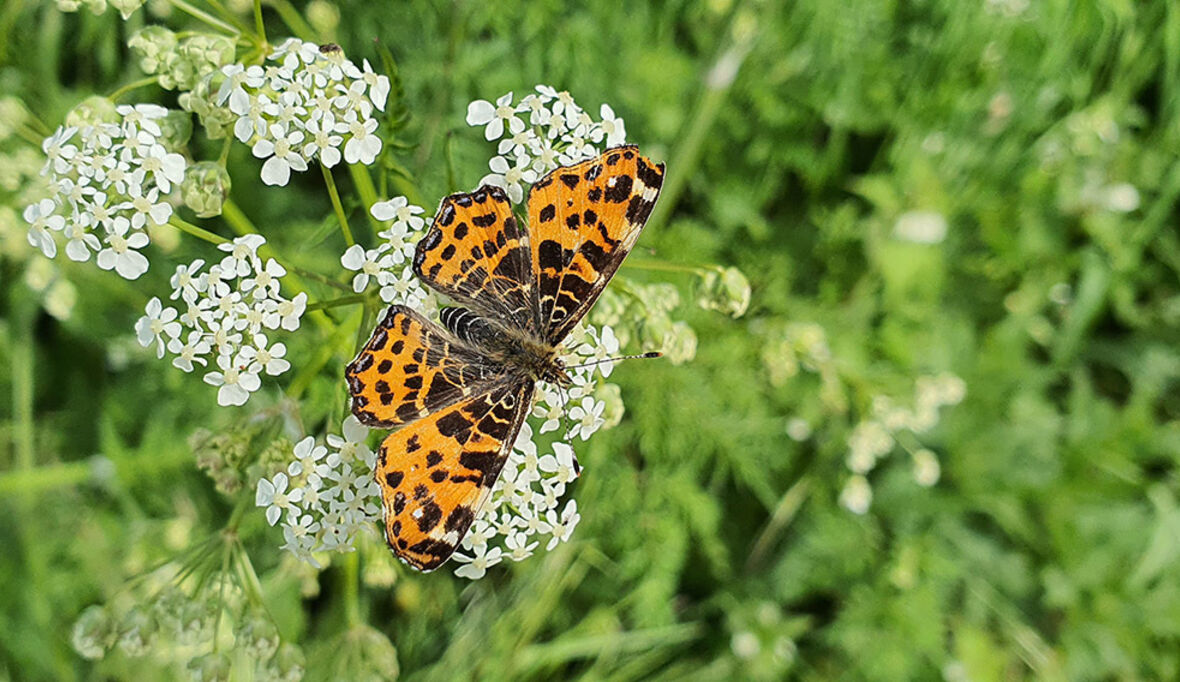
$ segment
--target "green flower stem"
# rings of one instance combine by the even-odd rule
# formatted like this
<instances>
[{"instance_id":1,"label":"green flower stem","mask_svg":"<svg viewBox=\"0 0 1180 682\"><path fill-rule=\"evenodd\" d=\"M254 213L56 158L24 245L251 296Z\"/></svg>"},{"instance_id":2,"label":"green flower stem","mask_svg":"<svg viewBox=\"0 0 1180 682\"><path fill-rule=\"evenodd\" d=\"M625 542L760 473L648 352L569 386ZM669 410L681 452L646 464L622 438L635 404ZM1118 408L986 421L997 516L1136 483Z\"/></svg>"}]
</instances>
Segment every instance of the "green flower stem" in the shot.
<instances>
[{"instance_id":1,"label":"green flower stem","mask_svg":"<svg viewBox=\"0 0 1180 682\"><path fill-rule=\"evenodd\" d=\"M258 43L258 36L255 36L248 25L238 18L236 14L228 9L218 0L205 0L206 3L214 9L223 20L235 26L241 34L250 36L255 39L250 42Z\"/></svg>"},{"instance_id":2,"label":"green flower stem","mask_svg":"<svg viewBox=\"0 0 1180 682\"><path fill-rule=\"evenodd\" d=\"M290 2L286 0L269 0L268 4L273 7L283 21L295 36L305 41L318 42L317 34Z\"/></svg>"},{"instance_id":3,"label":"green flower stem","mask_svg":"<svg viewBox=\"0 0 1180 682\"><path fill-rule=\"evenodd\" d=\"M145 86L157 83L159 77L152 76L134 81L119 88L106 97L113 102L129 92Z\"/></svg>"},{"instance_id":4,"label":"green flower stem","mask_svg":"<svg viewBox=\"0 0 1180 682\"><path fill-rule=\"evenodd\" d=\"M227 164L229 155L231 151L232 144L235 139L232 135L226 136L226 138L218 158L218 164L224 168Z\"/></svg>"},{"instance_id":5,"label":"green flower stem","mask_svg":"<svg viewBox=\"0 0 1180 682\"><path fill-rule=\"evenodd\" d=\"M169 219L168 224L184 232L216 245L228 242L229 240L190 223L173 214Z\"/></svg>"},{"instance_id":6,"label":"green flower stem","mask_svg":"<svg viewBox=\"0 0 1180 682\"><path fill-rule=\"evenodd\" d=\"M227 198L223 204L222 216L237 235L243 236L247 234L260 234L252 222L231 199ZM305 293L310 297L310 293L298 273L299 269L291 265L276 253L268 240L259 249L259 256L266 258L272 258L286 269L288 273L284 281L296 294ZM322 330L329 331L335 327L332 321L324 315L322 311L310 311L315 322Z\"/></svg>"},{"instance_id":7,"label":"green flower stem","mask_svg":"<svg viewBox=\"0 0 1180 682\"><path fill-rule=\"evenodd\" d=\"M325 301L318 301L313 303L309 303L306 308L307 311L322 310L360 303L364 303L368 300L368 296L364 294L353 294L355 295L343 296L338 298Z\"/></svg>"},{"instance_id":8,"label":"green flower stem","mask_svg":"<svg viewBox=\"0 0 1180 682\"><path fill-rule=\"evenodd\" d=\"M347 246L354 246L355 242L334 180L331 169L322 163L319 163L329 193L332 204L342 231L343 236Z\"/></svg>"},{"instance_id":9,"label":"green flower stem","mask_svg":"<svg viewBox=\"0 0 1180 682\"><path fill-rule=\"evenodd\" d=\"M200 9L195 7L184 0L169 0L170 4L184 12L210 25L220 29L232 35L237 36L243 32L236 27Z\"/></svg>"},{"instance_id":10,"label":"green flower stem","mask_svg":"<svg viewBox=\"0 0 1180 682\"><path fill-rule=\"evenodd\" d=\"M359 583L359 552L351 552L344 557L343 564L343 586L345 605L346 621L350 627L362 624L360 616Z\"/></svg>"},{"instance_id":11,"label":"green flower stem","mask_svg":"<svg viewBox=\"0 0 1180 682\"><path fill-rule=\"evenodd\" d=\"M768 552L773 549L775 543L790 524L810 494L811 483L809 475L804 475L785 492L773 511L770 519L755 541L746 562L746 571L751 574L760 567Z\"/></svg>"},{"instance_id":12,"label":"green flower stem","mask_svg":"<svg viewBox=\"0 0 1180 682\"><path fill-rule=\"evenodd\" d=\"M656 271L689 273L700 276L710 267L708 267L674 264L656 260L649 260L642 259L638 260L627 260L621 268L627 269L646 270ZM711 265L719 271L722 269Z\"/></svg>"},{"instance_id":13,"label":"green flower stem","mask_svg":"<svg viewBox=\"0 0 1180 682\"><path fill-rule=\"evenodd\" d=\"M267 39L262 13L261 0L254 0L253 5L255 28L258 38L262 44L267 44L268 40Z\"/></svg>"},{"instance_id":14,"label":"green flower stem","mask_svg":"<svg viewBox=\"0 0 1180 682\"><path fill-rule=\"evenodd\" d=\"M364 212L375 232L380 232L383 228L382 223L372 216L370 210L373 204L379 200L374 184L367 168L361 164L348 164L349 171L362 202ZM417 203L414 199L410 197L410 203Z\"/></svg>"},{"instance_id":15,"label":"green flower stem","mask_svg":"<svg viewBox=\"0 0 1180 682\"><path fill-rule=\"evenodd\" d=\"M291 271L302 277L316 281L341 291L348 292L352 292L351 287L329 278L325 276L306 269L291 265L284 265Z\"/></svg>"}]
</instances>

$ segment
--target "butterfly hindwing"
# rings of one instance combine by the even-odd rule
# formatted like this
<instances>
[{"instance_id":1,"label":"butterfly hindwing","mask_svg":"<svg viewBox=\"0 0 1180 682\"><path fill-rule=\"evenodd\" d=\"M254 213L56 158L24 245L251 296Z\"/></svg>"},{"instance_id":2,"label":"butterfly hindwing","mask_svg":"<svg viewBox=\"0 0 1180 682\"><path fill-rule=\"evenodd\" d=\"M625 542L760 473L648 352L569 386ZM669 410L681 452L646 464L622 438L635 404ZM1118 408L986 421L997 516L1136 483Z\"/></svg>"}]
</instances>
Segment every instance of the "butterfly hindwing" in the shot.
<instances>
[{"instance_id":1,"label":"butterfly hindwing","mask_svg":"<svg viewBox=\"0 0 1180 682\"><path fill-rule=\"evenodd\" d=\"M591 307L635 243L654 205L663 182L664 164L654 164L639 154L637 147L629 145L610 149L597 158L553 171L533 184L528 196L529 242L540 310L541 334L551 344L559 343Z\"/></svg>"},{"instance_id":2,"label":"butterfly hindwing","mask_svg":"<svg viewBox=\"0 0 1180 682\"><path fill-rule=\"evenodd\" d=\"M452 404L487 387L506 373L506 368L498 367L443 329L406 306L391 306L366 345L345 370L352 402L352 412L361 422L370 426L387 428L413 421Z\"/></svg>"},{"instance_id":3,"label":"butterfly hindwing","mask_svg":"<svg viewBox=\"0 0 1180 682\"><path fill-rule=\"evenodd\" d=\"M429 571L444 563L456 549L491 492L531 405L534 386L530 380L501 382L487 392L472 397L410 424L389 435L380 446L375 474L382 492L386 535L389 546L396 555L419 570Z\"/></svg>"},{"instance_id":4,"label":"butterfly hindwing","mask_svg":"<svg viewBox=\"0 0 1180 682\"><path fill-rule=\"evenodd\" d=\"M485 186L474 192L454 194L443 200L430 229L417 246L413 262L414 271L420 279L438 291L504 325L535 333L537 324L536 304L527 238L514 215L507 195L499 187Z\"/></svg>"}]
</instances>

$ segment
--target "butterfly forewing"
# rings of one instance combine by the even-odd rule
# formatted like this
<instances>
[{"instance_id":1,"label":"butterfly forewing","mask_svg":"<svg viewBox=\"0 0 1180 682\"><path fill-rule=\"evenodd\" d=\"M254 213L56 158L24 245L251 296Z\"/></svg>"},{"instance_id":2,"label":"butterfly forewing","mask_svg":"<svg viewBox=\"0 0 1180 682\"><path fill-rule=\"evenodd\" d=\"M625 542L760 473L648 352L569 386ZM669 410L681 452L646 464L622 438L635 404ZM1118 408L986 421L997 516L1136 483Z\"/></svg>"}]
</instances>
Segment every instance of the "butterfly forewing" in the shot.
<instances>
[{"instance_id":1,"label":"butterfly forewing","mask_svg":"<svg viewBox=\"0 0 1180 682\"><path fill-rule=\"evenodd\" d=\"M594 159L572 166L558 168L535 183L528 196L529 241L540 309L542 335L551 344L559 343L588 311L634 245L654 205L663 181L664 165L652 163L640 154L636 146L624 146L611 149Z\"/></svg>"},{"instance_id":2,"label":"butterfly forewing","mask_svg":"<svg viewBox=\"0 0 1180 682\"><path fill-rule=\"evenodd\" d=\"M509 328L518 328L537 335L537 309L526 237L512 211L511 204L503 190L497 187L485 186L475 192L455 194L444 199L429 231L416 246L413 268L419 278L436 290Z\"/></svg>"}]
</instances>

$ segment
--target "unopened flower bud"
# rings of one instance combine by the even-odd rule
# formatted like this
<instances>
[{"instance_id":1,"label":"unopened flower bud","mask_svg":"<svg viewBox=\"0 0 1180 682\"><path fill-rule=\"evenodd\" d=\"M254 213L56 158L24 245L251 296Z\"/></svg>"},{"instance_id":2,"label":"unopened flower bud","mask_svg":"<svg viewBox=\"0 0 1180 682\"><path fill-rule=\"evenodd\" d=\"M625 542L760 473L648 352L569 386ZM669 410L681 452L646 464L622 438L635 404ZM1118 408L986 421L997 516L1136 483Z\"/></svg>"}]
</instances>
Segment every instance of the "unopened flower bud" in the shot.
<instances>
[{"instance_id":1,"label":"unopened flower bud","mask_svg":"<svg viewBox=\"0 0 1180 682\"><path fill-rule=\"evenodd\" d=\"M692 328L682 321L674 323L664 340L663 352L672 364L679 365L694 358L697 346L697 337Z\"/></svg>"},{"instance_id":2,"label":"unopened flower bud","mask_svg":"<svg viewBox=\"0 0 1180 682\"><path fill-rule=\"evenodd\" d=\"M214 71L207 74L199 80L190 92L182 93L179 98L180 107L197 114L209 138L214 140L225 138L231 132L237 117L226 107L218 106L215 100L218 90L225 79L225 75L219 71Z\"/></svg>"},{"instance_id":3,"label":"unopened flower bud","mask_svg":"<svg viewBox=\"0 0 1180 682\"><path fill-rule=\"evenodd\" d=\"M77 105L67 114L65 124L76 127L93 126L103 123L118 123L122 118L116 111L115 104L105 96L95 95L85 99Z\"/></svg>"},{"instance_id":4,"label":"unopened flower bud","mask_svg":"<svg viewBox=\"0 0 1180 682\"><path fill-rule=\"evenodd\" d=\"M625 413L625 406L621 394L620 387L616 384L608 383L601 386L595 393L595 397L603 402L605 406L602 416L604 420L602 428L609 429L618 425Z\"/></svg>"},{"instance_id":5,"label":"unopened flower bud","mask_svg":"<svg viewBox=\"0 0 1180 682\"><path fill-rule=\"evenodd\" d=\"M749 305L750 295L750 285L744 274L738 268L730 267L717 271L710 271L703 275L698 284L697 293L697 303L701 308L721 312L736 318L744 314Z\"/></svg>"},{"instance_id":6,"label":"unopened flower bud","mask_svg":"<svg viewBox=\"0 0 1180 682\"><path fill-rule=\"evenodd\" d=\"M223 205L230 192L231 182L228 172L216 162L204 161L190 166L186 171L184 180L181 184L181 195L185 204L196 213L198 217L205 218L213 217L221 214Z\"/></svg>"},{"instance_id":7,"label":"unopened flower bud","mask_svg":"<svg viewBox=\"0 0 1180 682\"><path fill-rule=\"evenodd\" d=\"M182 41L178 51L179 57L170 70L170 75L177 89L186 90L192 89L200 79L209 73L217 70L222 66L232 62L234 57L234 43L228 37L210 34L198 34Z\"/></svg>"},{"instance_id":8,"label":"unopened flower bud","mask_svg":"<svg viewBox=\"0 0 1180 682\"><path fill-rule=\"evenodd\" d=\"M140 67L145 73L152 74L162 73L168 70L169 66L177 57L178 41L174 32L161 26L148 26L134 33L128 41L128 46L139 60Z\"/></svg>"},{"instance_id":9,"label":"unopened flower bud","mask_svg":"<svg viewBox=\"0 0 1180 682\"><path fill-rule=\"evenodd\" d=\"M75 623L72 634L72 643L75 650L84 658L95 660L102 658L109 649L114 645L117 635L116 625L111 615L103 606L94 605L85 609Z\"/></svg>"}]
</instances>

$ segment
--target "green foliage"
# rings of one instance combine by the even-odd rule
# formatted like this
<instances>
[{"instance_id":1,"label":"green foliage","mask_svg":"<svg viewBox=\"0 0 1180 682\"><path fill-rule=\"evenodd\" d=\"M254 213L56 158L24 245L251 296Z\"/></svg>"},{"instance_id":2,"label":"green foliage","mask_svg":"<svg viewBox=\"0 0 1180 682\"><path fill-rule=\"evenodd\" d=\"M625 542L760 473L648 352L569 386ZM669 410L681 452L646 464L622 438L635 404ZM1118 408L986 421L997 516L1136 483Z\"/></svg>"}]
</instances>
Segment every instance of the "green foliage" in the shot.
<instances>
[{"instance_id":1,"label":"green foliage","mask_svg":"<svg viewBox=\"0 0 1180 682\"><path fill-rule=\"evenodd\" d=\"M129 581L234 524L238 534L217 551L258 571L260 603L246 580L235 632L255 633L262 606L278 627L282 671L305 666L311 679L372 674L417 679L1175 679L1180 673L1180 234L1175 206L1180 194L1180 11L1171 3L988 0L606 3L416 2L266 3L266 32L334 43L394 78L380 195L418 192L426 205L483 177L489 145L462 121L467 102L546 83L569 89L587 108L608 101L646 154L669 163L662 202L601 314L627 315L635 297L675 285L676 308L635 343L666 337L675 318L691 324L694 360L627 362L614 372L627 406L620 425L578 445L585 472L574 490L583 519L570 544L476 580L407 571L374 542L318 571L286 559L257 511L237 512L289 443L344 416L342 343L292 342L293 381L250 420L212 403L209 387L140 351L131 330L147 299L166 290L168 269L157 266L135 283L59 257L50 267L25 244L15 189L0 186L0 509L1 677L40 679L157 677L185 669L117 654L92 663L72 641L113 638L112 618L141 619L150 594ZM162 32L139 33L153 15L61 14L51 4L11 3L0 12L0 89L24 102L28 123L6 112L0 152L17 169L19 136L45 136L84 98L136 81ZM288 188L264 189L248 148L234 144L228 156L233 198L279 249L313 272L335 272L344 247L317 172L296 177ZM861 424L887 422L885 403L919 416L924 378L951 374L966 384L965 398L938 407L928 428L888 428L883 452L860 470L850 439ZM337 174L358 241L371 238L353 187ZM201 254L197 245L161 234L152 239L177 264ZM249 663L226 656L188 668L247 676ZM199 206L220 205L221 176L198 180ZM201 26L176 3L164 23L177 32ZM920 484L918 450L936 455L935 480ZM176 107L175 93L147 87L136 95ZM332 319L367 332L363 315L331 310ZM733 300L744 275L752 289L747 308ZM201 140L202 158L218 158L222 142ZM225 46L194 46L193 60Z\"/></svg>"}]
</instances>

